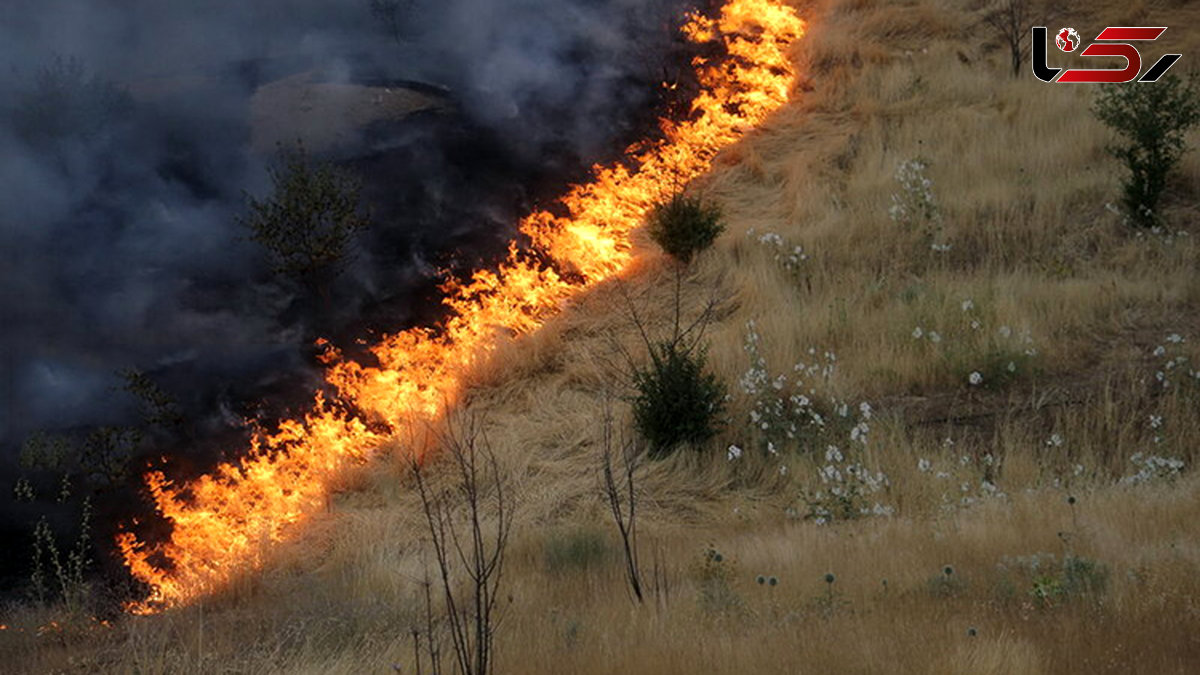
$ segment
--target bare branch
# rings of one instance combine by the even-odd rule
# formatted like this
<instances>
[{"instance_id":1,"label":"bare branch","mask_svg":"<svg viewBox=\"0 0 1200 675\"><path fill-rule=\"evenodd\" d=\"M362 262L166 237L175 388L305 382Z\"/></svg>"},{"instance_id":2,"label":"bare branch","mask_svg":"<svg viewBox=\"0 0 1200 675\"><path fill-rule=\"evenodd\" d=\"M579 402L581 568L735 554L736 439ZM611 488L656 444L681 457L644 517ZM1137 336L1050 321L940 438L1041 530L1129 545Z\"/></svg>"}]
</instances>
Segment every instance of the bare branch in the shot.
<instances>
[{"instance_id":1,"label":"bare branch","mask_svg":"<svg viewBox=\"0 0 1200 675\"><path fill-rule=\"evenodd\" d=\"M453 421L441 440L445 456L452 466L452 486L434 491L419 460L414 459L411 468L427 524L444 598L447 625L459 670L466 675L487 675L494 670L494 638L498 622L497 607L505 553L512 525L512 514L496 457L474 419L469 419L456 427ZM432 663L437 663L432 620L427 618L427 639ZM494 514L494 532L485 526Z\"/></svg>"},{"instance_id":2,"label":"bare branch","mask_svg":"<svg viewBox=\"0 0 1200 675\"><path fill-rule=\"evenodd\" d=\"M622 444L621 452L623 465L622 480L625 485L619 485L615 473L612 456L614 442L611 410L606 403L605 412L602 464L603 487L608 504L621 539L626 567L626 576L634 597L639 605L644 603L640 566L638 558L637 531L637 492L635 486L635 474L637 466L636 451L631 443Z\"/></svg>"}]
</instances>

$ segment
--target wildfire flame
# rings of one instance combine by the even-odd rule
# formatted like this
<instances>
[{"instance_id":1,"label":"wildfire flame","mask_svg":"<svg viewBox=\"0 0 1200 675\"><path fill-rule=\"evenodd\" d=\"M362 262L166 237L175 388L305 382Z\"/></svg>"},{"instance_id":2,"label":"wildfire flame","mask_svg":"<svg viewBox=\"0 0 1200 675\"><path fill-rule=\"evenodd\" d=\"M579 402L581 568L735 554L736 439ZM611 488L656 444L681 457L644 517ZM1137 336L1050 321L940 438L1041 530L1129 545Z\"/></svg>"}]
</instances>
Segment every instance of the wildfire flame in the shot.
<instances>
[{"instance_id":1,"label":"wildfire flame","mask_svg":"<svg viewBox=\"0 0 1200 675\"><path fill-rule=\"evenodd\" d=\"M506 260L494 271L480 270L468 281L444 286L449 318L438 328L416 328L387 337L372 349L379 366L363 366L329 350L327 380L372 423L342 411L319 394L305 419L285 421L276 434L257 433L244 457L180 487L160 472L149 472L145 481L158 509L174 526L168 541L150 546L128 531L118 534L117 544L131 573L151 588L149 598L129 608L142 614L183 604L225 585L235 574L259 567L271 544L285 538L298 523L325 507L330 482L340 467L367 457L393 431L415 421L436 419L457 400L466 374L508 336L527 333L539 327L573 295L624 270L632 259L631 234L663 194L706 171L717 153L786 102L795 77L786 51L805 31L805 23L780 0L729 0L715 19L693 14L681 30L695 43L722 42L729 57L711 63L699 58L693 62L701 87L686 121L662 121L663 139L648 146L630 148L626 162L593 169L593 180L574 187L561 201L566 217L543 211L527 216L520 229L533 243L528 251L511 244Z\"/></svg>"}]
</instances>

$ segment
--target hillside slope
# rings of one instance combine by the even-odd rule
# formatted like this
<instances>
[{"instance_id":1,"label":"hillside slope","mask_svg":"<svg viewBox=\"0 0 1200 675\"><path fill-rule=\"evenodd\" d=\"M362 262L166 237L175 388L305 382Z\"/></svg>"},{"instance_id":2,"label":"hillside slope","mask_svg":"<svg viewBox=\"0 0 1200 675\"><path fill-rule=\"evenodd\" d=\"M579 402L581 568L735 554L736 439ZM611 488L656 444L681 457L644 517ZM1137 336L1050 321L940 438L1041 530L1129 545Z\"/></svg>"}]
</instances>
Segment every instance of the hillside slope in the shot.
<instances>
[{"instance_id":1,"label":"hillside slope","mask_svg":"<svg viewBox=\"0 0 1200 675\"><path fill-rule=\"evenodd\" d=\"M648 241L628 277L596 289L538 332L503 348L474 378L459 417L480 424L516 505L497 648L498 673L877 672L1190 672L1200 661L1200 484L1191 469L1199 454L1200 303L1194 231L1200 209L1200 152L1186 155L1167 196L1169 232L1137 234L1105 205L1118 201L1119 168L1104 150L1111 137L1089 111L1094 90L1009 77L1006 52L980 23L983 9L946 1L829 0L798 5L811 27L795 57L804 80L790 105L719 158L717 169L687 189L722 206L728 230L683 278L683 315L713 311L706 333L709 363L731 391L726 429L712 447L641 466L640 554L653 593L644 607L628 599L615 532L599 485L606 424L628 438L629 355L645 353L634 316L655 336L668 333L674 307L674 271ZM259 574L202 604L155 617L125 619L106 631L14 640L7 647L32 672L415 672L413 632L425 623L422 581L429 563L424 516L402 461L382 459L347 475L327 514ZM1106 25L1168 25L1171 51L1200 55L1200 7L1181 2L1104 1L1062 10L1085 35ZM810 397L835 421L792 442L769 425L795 421L773 406L795 394ZM930 192L928 217L891 216L903 163Z\"/></svg>"}]
</instances>

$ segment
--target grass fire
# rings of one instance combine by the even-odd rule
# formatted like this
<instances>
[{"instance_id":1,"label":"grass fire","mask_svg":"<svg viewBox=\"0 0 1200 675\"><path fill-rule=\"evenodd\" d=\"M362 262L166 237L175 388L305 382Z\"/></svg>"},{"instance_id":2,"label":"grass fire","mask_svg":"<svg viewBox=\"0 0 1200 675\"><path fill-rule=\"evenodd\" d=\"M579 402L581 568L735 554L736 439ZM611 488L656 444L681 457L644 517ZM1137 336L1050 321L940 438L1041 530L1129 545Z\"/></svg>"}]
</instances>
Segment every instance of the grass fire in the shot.
<instances>
[{"instance_id":1,"label":"grass fire","mask_svg":"<svg viewBox=\"0 0 1200 675\"><path fill-rule=\"evenodd\" d=\"M1200 198L1200 83L1188 60L1200 50L1200 9L1181 3L817 0L407 2L221 4L209 13L142 3L107 9L22 1L1 33L12 68L0 78L0 165L15 222L0 237L17 254L8 272L0 476L14 488L0 506L11 545L0 561L0 656L18 672L491 673L1192 672L1200 662L1197 445L1200 441L1200 294L1194 226ZM1030 54L1060 69L1123 67L1083 48L1107 26L1169 26L1158 41L1137 44L1144 64L1174 63L1153 82L1061 85L1040 80Z\"/></svg>"}]
</instances>

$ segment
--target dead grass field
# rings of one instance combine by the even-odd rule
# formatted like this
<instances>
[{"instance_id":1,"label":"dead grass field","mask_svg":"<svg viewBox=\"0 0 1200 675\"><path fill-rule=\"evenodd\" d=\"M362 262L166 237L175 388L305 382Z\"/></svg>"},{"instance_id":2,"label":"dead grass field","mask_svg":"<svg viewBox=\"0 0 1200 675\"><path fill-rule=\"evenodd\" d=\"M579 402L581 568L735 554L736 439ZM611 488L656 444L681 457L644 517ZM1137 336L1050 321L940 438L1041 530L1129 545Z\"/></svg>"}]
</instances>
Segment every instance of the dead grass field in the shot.
<instances>
[{"instance_id":1,"label":"dead grass field","mask_svg":"<svg viewBox=\"0 0 1200 675\"><path fill-rule=\"evenodd\" d=\"M723 206L729 229L684 280L686 313L714 301L716 318L707 331L710 364L731 389L728 426L714 447L643 466L640 475L642 564L660 569L660 583L646 607L631 602L599 483L603 411L610 403L622 426L627 365L619 354L640 348L628 305L664 333L671 317L673 276L649 243L631 274L588 295L538 333L506 346L474 379L464 411L482 421L519 509L504 582L505 615L498 633L498 673L995 673L1196 672L1200 667L1200 484L1191 468L1199 455L1200 290L1195 225L1200 208L1200 151L1187 154L1169 192L1166 216L1175 233L1137 235L1105 206L1119 195L1118 166L1103 151L1110 135L1089 113L1092 90L1008 77L1007 54L990 42L974 2L830 0L800 5L812 28L795 55L805 79L792 104L720 158L718 168L689 189ZM422 515L401 466L382 458L350 476L327 514L262 572L198 606L147 618L127 617L108 629L33 634L52 612L14 612L0 646L6 664L28 672L199 673L415 673L411 628L424 620L419 598L424 556ZM822 449L762 451L769 437L750 416L777 391L793 392L797 362L837 367L803 377L815 400L848 406L843 433L858 423L866 443L838 436L840 461ZM1200 7L1193 3L1104 0L1064 9L1083 34L1107 25L1168 25L1173 50L1200 55ZM940 217L906 227L889 216L899 163L923 157ZM884 513L822 524L804 516L833 498L819 472L833 464L847 491L852 463L884 481L860 489L853 506ZM768 380L787 372L782 388L749 395L738 383L753 365L744 350L751 321ZM740 460L726 459L730 444L745 449ZM1183 461L1182 472L1147 458Z\"/></svg>"}]
</instances>

